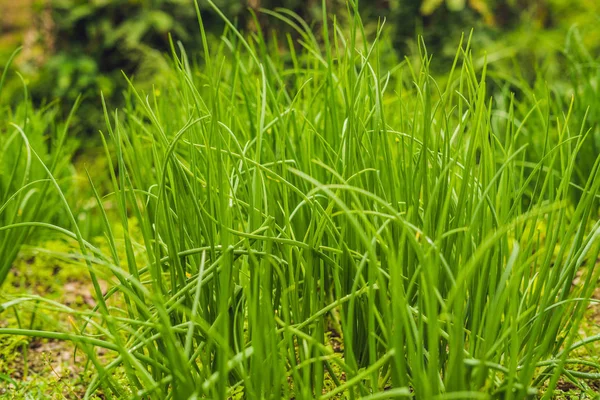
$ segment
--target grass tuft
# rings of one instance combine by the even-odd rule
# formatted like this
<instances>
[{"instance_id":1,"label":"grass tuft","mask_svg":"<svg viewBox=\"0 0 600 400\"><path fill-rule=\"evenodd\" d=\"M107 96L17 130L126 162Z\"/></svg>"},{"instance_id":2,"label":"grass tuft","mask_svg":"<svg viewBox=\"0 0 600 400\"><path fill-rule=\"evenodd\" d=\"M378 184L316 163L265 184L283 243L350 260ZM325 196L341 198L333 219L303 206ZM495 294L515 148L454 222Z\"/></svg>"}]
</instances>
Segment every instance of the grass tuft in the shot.
<instances>
[{"instance_id":1,"label":"grass tuft","mask_svg":"<svg viewBox=\"0 0 600 400\"><path fill-rule=\"evenodd\" d=\"M56 158L44 168L71 222L57 229L78 242L99 303L93 310L77 312L76 330L58 331L0 327L0 335L20 335L72 341L85 353L96 373L84 397L101 392L108 398L189 399L202 398L369 398L491 398L520 399L540 395L550 399L560 379L591 393L586 381L597 378L599 365L578 356L577 350L600 339L599 335L580 339L579 328L600 272L595 266L600 251L598 201L600 159L584 154L591 132L577 99L565 103L529 92L525 100L501 85L489 65L475 66L469 38L462 39L446 83L440 86L430 74L431 57L422 43L419 61L389 65L381 60L388 48L382 23L373 37L367 35L354 2L348 2L348 26L339 26L323 6L322 32L315 33L290 10L268 11L297 31L298 39L276 33L268 44L262 31L248 36L215 9L228 24L219 43L209 43L200 21L205 51L199 67L178 44L172 43L172 79L143 94L130 82L124 108L113 112L103 103L107 128L101 133L108 163L109 193L103 196L88 173L105 239L102 247L85 238L55 175ZM19 227L53 226L8 219L0 232ZM95 347L113 354L109 362L97 357ZM587 176L579 166L580 156L589 161ZM28 136L14 124L15 138ZM119 216L109 217L109 202ZM581 372L576 365L585 365L594 371ZM103 292L100 277L111 283ZM120 307L111 307L112 298L119 298Z\"/></svg>"}]
</instances>

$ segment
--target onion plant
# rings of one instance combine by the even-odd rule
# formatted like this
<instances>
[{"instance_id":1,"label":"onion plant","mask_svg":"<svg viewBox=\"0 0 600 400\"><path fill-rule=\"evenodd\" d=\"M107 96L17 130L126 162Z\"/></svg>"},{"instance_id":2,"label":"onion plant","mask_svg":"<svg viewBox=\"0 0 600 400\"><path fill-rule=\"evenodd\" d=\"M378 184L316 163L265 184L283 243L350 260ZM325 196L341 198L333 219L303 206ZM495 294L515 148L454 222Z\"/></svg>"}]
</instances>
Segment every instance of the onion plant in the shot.
<instances>
[{"instance_id":1,"label":"onion plant","mask_svg":"<svg viewBox=\"0 0 600 400\"><path fill-rule=\"evenodd\" d=\"M20 50L16 50L11 56L0 77L0 263L0 286L4 281L21 247L30 237L35 224L54 222L62 207L57 201L58 197L54 191L50 190L50 181L47 176L45 168L58 177L63 177L70 174L68 167L70 162L69 147L64 144L71 115L63 126L55 123L56 106L52 104L35 110L28 98L28 94L25 84L23 99L17 107L10 107L2 104L2 90L12 62ZM77 107L78 100L72 110L71 116Z\"/></svg>"},{"instance_id":2,"label":"onion plant","mask_svg":"<svg viewBox=\"0 0 600 400\"><path fill-rule=\"evenodd\" d=\"M323 6L323 25L317 33L287 9L263 12L288 24L294 34L242 33L224 17L227 26L219 42L209 42L199 19L205 49L199 64L173 43L173 74L150 93L139 92L131 83L124 109L112 111L105 105L106 127L101 134L110 164L111 193L102 197L90 178L100 210L109 201L116 205L120 217L116 222L101 212L108 251L102 252L83 237L72 214L72 228L64 233L78 240L100 302L96 310L78 313L73 332L51 332L4 328L0 332L72 340L85 351L97 373L85 396L101 391L107 398L182 399L215 398L279 399L504 398L551 397L559 379L567 379L587 391L586 379L598 379L598 365L573 355L600 337L579 338L578 329L600 271L594 267L600 248L598 214L598 159L583 185L572 185L577 158L588 135L583 121L572 121L573 104L555 104L549 96L530 103L525 111L509 91L499 100L490 97L487 67L475 68L468 38L462 39L446 83L439 86L428 72L433 59L422 45L420 63L382 64L384 24L369 38L353 1L348 3L348 27L340 27ZM543 141L538 159L529 158L527 137ZM114 357L103 363L97 356L93 347L106 347ZM100 290L98 274L114 283L105 294ZM579 190L578 202L572 202L571 190ZM573 286L575 275L581 275L581 284ZM577 363L586 363L586 372L577 369ZM110 306L119 298L121 308Z\"/></svg>"}]
</instances>

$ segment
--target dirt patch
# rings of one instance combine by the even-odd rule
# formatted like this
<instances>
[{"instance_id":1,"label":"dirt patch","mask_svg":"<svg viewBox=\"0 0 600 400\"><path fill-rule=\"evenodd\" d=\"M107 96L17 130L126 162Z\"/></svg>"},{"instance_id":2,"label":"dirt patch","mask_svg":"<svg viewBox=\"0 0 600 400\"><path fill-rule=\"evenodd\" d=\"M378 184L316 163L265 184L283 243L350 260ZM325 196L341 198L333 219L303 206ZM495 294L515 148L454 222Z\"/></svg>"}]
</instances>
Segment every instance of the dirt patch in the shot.
<instances>
[{"instance_id":1,"label":"dirt patch","mask_svg":"<svg viewBox=\"0 0 600 400\"><path fill-rule=\"evenodd\" d=\"M44 243L44 247L53 250L49 252L43 252L32 249L27 250L15 263L3 287L3 294L0 303L5 303L4 295L11 299L29 299L13 307L9 307L0 314L0 327L21 328L60 332L70 332L79 331L83 323L68 311L54 307L41 299L47 299L78 311L92 310L96 305L97 300L86 267L75 257L69 255L77 250L73 243L62 241L50 241ZM84 352L69 341L45 339L25 336L7 335L0 337L0 398L71 399L83 398L88 385L95 371ZM109 352L96 352L100 360L104 361L113 355ZM108 285L101 280L101 289L105 294Z\"/></svg>"}]
</instances>

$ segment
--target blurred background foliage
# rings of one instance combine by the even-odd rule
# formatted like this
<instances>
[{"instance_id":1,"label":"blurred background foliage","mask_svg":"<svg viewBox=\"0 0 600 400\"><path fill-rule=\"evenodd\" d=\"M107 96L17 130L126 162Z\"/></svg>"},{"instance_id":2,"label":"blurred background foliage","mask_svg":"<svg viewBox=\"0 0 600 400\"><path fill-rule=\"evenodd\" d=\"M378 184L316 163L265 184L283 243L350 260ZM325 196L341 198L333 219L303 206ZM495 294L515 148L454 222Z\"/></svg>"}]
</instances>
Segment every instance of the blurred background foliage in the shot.
<instances>
[{"instance_id":1,"label":"blurred background foliage","mask_svg":"<svg viewBox=\"0 0 600 400\"><path fill-rule=\"evenodd\" d=\"M24 44L16 66L28 85L34 102L43 105L60 98L65 113L81 93L85 98L79 112L78 129L89 133L99 126L99 95L101 91L112 106L122 102L125 83L122 74L132 77L138 85L150 87L157 80L168 79L168 57L163 56L170 51L169 34L176 41L181 41L190 54L201 54L198 24L193 0L18 0L0 0L0 67L19 43ZM379 18L385 18L390 46L395 50L393 60L400 60L409 55L418 59L418 34L423 36L429 53L433 55L438 71L446 70L454 55L462 33L474 32L472 41L475 54L483 58L484 52L492 70L499 74L517 76L533 84L540 69L547 79L555 77L561 82L576 80L579 74L596 73L588 67L597 62L600 48L600 2L593 0L373 0L359 2L364 21L371 21L366 32L375 32ZM253 32L260 27L266 34L280 27L275 20L260 12L261 8L273 9L279 7L291 9L318 29L321 17L321 0L214 0L218 7L239 26ZM218 36L223 28L222 22L205 1L198 0L203 19L209 33ZM347 9L345 0L327 0L327 10L340 16L342 22ZM12 102L19 101L22 92L20 80L14 78L5 91ZM254 9L258 16L255 21L247 8ZM579 88L583 91L598 90L593 88Z\"/></svg>"}]
</instances>

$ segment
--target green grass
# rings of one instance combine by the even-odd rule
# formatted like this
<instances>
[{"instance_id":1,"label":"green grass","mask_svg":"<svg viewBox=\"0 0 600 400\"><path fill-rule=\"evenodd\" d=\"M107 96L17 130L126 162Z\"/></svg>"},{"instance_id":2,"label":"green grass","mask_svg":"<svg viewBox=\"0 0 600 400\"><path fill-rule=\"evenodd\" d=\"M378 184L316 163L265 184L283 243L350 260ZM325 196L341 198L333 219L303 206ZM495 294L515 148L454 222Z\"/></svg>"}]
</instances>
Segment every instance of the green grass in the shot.
<instances>
[{"instance_id":1,"label":"green grass","mask_svg":"<svg viewBox=\"0 0 600 400\"><path fill-rule=\"evenodd\" d=\"M85 236L51 167L45 168L71 223L56 229L80 244L79 262L87 266L99 306L82 312L36 297L37 306L76 315L72 329L50 330L0 327L0 335L19 335L73 341L89 359L89 369L95 372L85 397L101 392L108 398L188 399L199 398L322 398L377 399L400 398L551 398L559 380L567 380L592 396L587 380L600 378L600 367L577 352L600 337L579 338L579 328L600 271L594 267L600 250L598 214L598 154L587 154L588 175L578 174L578 162L591 132L579 103L539 96L522 82L514 85L527 94L518 98L484 65L476 68L467 37L460 42L456 59L443 86L429 75L430 58L423 45L419 62L390 65L381 61L388 51L381 26L374 38L366 38L362 22L349 2L349 26L341 27L323 11L325 23L317 34L285 9L268 13L295 28L299 37L240 33L230 22L219 43L205 41L201 67L173 44L173 75L150 93L138 92L131 84L124 109L112 111L105 105L106 127L103 133L111 190L106 196L91 180L105 237L102 245ZM18 233L21 224L10 220L0 229ZM96 356L95 347L109 350L109 362ZM104 294L99 278L107 280L111 286ZM116 208L116 219L102 210ZM28 297L12 307L27 307ZM580 271L580 285L571 284Z\"/></svg>"},{"instance_id":2,"label":"green grass","mask_svg":"<svg viewBox=\"0 0 600 400\"><path fill-rule=\"evenodd\" d=\"M69 170L72 146L64 145L71 118L77 107L79 100L75 104L69 117L64 124L56 124L55 119L57 109L53 103L39 109L34 109L30 102L26 87L24 91L24 101L15 108L5 106L2 102L2 91L11 62L18 53L19 49L13 53L0 77L0 159L0 256L0 285L4 281L21 245L30 239L32 228L26 225L20 225L24 228L11 232L6 228L12 225L26 224L32 221L42 224L59 220L62 208L58 202L59 196L51 188L47 173L48 171L60 181L63 189L67 191L74 171Z\"/></svg>"}]
</instances>

